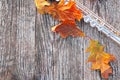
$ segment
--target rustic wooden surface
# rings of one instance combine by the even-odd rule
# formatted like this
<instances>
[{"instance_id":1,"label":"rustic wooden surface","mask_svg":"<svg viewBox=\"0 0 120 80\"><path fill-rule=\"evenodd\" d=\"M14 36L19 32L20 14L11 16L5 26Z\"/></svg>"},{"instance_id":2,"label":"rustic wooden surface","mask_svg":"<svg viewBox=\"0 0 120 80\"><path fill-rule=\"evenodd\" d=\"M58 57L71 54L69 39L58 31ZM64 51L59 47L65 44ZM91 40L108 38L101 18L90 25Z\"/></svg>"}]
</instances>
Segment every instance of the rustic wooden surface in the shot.
<instances>
[{"instance_id":1,"label":"rustic wooden surface","mask_svg":"<svg viewBox=\"0 0 120 80\"><path fill-rule=\"evenodd\" d=\"M88 58L89 53L85 53L85 50L88 46L88 41L87 39L79 38L75 38L69 37L66 39L62 39L59 35L52 32L51 31L51 27L58 23L58 22L51 18L50 16L46 15L41 15L37 13L33 0L0 0L0 80L103 80L105 79L101 79L99 71L92 71L89 69L91 64L87 63L86 62L87 56ZM79 0L82 2L90 9L107 21L120 31L120 0ZM103 44L106 46L105 51L107 52L115 55L117 60L115 62L111 63L113 70L113 75L110 76L109 80L120 80L120 46L107 37L103 34L92 28L87 24L82 21L78 23L79 27L88 35L94 39L98 40Z\"/></svg>"}]
</instances>

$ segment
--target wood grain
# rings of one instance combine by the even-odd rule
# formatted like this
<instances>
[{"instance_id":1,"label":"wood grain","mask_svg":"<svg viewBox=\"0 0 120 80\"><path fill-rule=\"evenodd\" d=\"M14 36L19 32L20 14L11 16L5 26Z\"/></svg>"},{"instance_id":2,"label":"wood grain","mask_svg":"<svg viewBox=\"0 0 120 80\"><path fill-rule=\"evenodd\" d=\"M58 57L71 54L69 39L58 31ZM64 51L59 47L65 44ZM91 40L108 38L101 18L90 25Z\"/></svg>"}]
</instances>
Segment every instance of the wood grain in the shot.
<instances>
[{"instance_id":1,"label":"wood grain","mask_svg":"<svg viewBox=\"0 0 120 80\"><path fill-rule=\"evenodd\" d=\"M51 18L51 16L47 15L42 15L38 14L33 0L0 0L0 80L105 80L100 77L100 72L98 71L91 71L90 68L91 64L90 63L86 63L87 58L89 55L89 53L85 53L85 49L88 47L89 43L90 42L86 39L80 38L75 38L69 37L65 39L62 39L58 34L51 32L51 27L58 23L58 22ZM119 21L120 15L120 0L80 0L82 3L101 17L107 21L112 25L119 30L120 30L120 19ZM110 63L113 69L113 75L109 76L109 80L119 80L120 78L120 63L119 59L120 55L120 46L107 37L96 29L90 27L89 24L84 23L83 20L81 22L77 22L79 27L83 30L86 34L94 39L99 40L101 44L103 44L106 46L105 51L112 54L116 56L116 61L111 63Z\"/></svg>"}]
</instances>

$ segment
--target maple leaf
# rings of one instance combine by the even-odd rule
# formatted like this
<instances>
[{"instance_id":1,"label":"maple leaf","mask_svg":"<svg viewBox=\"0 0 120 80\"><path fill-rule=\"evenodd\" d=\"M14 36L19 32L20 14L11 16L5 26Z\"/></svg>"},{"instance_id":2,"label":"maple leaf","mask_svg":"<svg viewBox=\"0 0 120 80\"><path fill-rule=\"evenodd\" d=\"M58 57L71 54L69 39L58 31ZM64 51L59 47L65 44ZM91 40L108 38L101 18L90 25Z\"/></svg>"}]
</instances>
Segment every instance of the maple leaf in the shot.
<instances>
[{"instance_id":1,"label":"maple leaf","mask_svg":"<svg viewBox=\"0 0 120 80\"><path fill-rule=\"evenodd\" d=\"M39 13L43 14L46 13L47 6L51 5L50 4L48 1L44 0L35 0L35 3Z\"/></svg>"},{"instance_id":2,"label":"maple leaf","mask_svg":"<svg viewBox=\"0 0 120 80\"><path fill-rule=\"evenodd\" d=\"M104 78L108 78L109 74L113 73L112 72L112 69L110 65L109 64L110 62L115 60L115 57L112 55L105 52L104 51L104 46L101 45L101 43L100 45L98 41L92 40L90 41L90 45L86 50L86 52L90 52L90 56L89 56L87 61L90 62L92 62L92 66L91 69L96 70L100 70L101 72L102 77Z\"/></svg>"},{"instance_id":3,"label":"maple leaf","mask_svg":"<svg viewBox=\"0 0 120 80\"><path fill-rule=\"evenodd\" d=\"M53 30L51 31L55 32L60 33L61 37L64 38L65 38L70 35L74 37L79 36L85 36L85 34L76 26L75 21L76 20L80 21L81 20L83 16L81 11L76 8L75 3L75 2L70 0L66 5L64 0L62 0L58 3L56 2L52 2L51 4L44 0L35 0L36 5L39 12L42 13L47 13L53 16L53 18L57 19L58 20L62 22L51 29Z\"/></svg>"},{"instance_id":4,"label":"maple leaf","mask_svg":"<svg viewBox=\"0 0 120 80\"><path fill-rule=\"evenodd\" d=\"M69 21L65 21L63 22L62 22L59 24L53 27L52 26L52 31L58 33L60 33L61 37L64 38L65 38L70 35L74 37L80 36L84 37L86 35L76 26L75 22Z\"/></svg>"},{"instance_id":5,"label":"maple leaf","mask_svg":"<svg viewBox=\"0 0 120 80\"><path fill-rule=\"evenodd\" d=\"M55 2L54 2L46 9L48 13L52 15L55 19L57 19L61 21L69 20L73 20L74 22L75 19L79 21L81 20L83 16L82 12L78 9L76 7L75 2L70 0L70 2L69 0L67 4L65 4L64 0L61 0L59 3Z\"/></svg>"}]
</instances>

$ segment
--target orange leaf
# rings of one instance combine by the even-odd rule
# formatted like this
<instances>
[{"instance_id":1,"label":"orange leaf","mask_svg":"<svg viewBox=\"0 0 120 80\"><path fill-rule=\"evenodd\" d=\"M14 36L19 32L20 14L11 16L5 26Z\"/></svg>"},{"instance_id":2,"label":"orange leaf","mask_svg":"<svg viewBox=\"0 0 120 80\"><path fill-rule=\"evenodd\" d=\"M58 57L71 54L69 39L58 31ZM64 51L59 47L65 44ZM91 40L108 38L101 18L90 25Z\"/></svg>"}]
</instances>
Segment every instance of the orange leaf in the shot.
<instances>
[{"instance_id":1,"label":"orange leaf","mask_svg":"<svg viewBox=\"0 0 120 80\"><path fill-rule=\"evenodd\" d=\"M115 59L116 58L112 55L105 52L104 51L104 46L100 45L98 41L92 40L90 41L90 45L87 49L86 52L90 52L90 55L88 59L88 62L92 62L92 69L95 70L100 70L101 72L102 77L104 78L108 78L109 74L112 73L111 68L110 64L109 66L110 61L114 61Z\"/></svg>"},{"instance_id":2,"label":"orange leaf","mask_svg":"<svg viewBox=\"0 0 120 80\"><path fill-rule=\"evenodd\" d=\"M59 3L55 2L52 2L51 4L45 0L35 0L36 5L39 12L45 14L43 13L47 13L53 16L53 18L57 19L62 22L56 26L52 28L52 31L59 33L60 33L61 37L65 38L70 35L74 37L81 36L85 36L85 34L76 26L75 21L76 20L80 21L81 20L83 16L81 12L81 11L76 8L75 2L70 0L66 5L64 1L65 0L60 0L60 1Z\"/></svg>"},{"instance_id":3,"label":"orange leaf","mask_svg":"<svg viewBox=\"0 0 120 80\"><path fill-rule=\"evenodd\" d=\"M60 33L61 37L64 38L68 37L70 35L74 37L80 36L84 37L86 35L76 26L75 22L69 21L65 21L59 24L54 27L52 27L52 31L58 33Z\"/></svg>"},{"instance_id":4,"label":"orange leaf","mask_svg":"<svg viewBox=\"0 0 120 80\"><path fill-rule=\"evenodd\" d=\"M49 9L46 9L48 13L52 15L55 19L57 19L61 21L69 20L73 20L74 22L75 19L80 21L81 20L83 16L81 11L80 10L76 8L75 2L70 0L66 5L64 2L64 0L61 0L59 3L55 2L52 3L48 8Z\"/></svg>"}]
</instances>

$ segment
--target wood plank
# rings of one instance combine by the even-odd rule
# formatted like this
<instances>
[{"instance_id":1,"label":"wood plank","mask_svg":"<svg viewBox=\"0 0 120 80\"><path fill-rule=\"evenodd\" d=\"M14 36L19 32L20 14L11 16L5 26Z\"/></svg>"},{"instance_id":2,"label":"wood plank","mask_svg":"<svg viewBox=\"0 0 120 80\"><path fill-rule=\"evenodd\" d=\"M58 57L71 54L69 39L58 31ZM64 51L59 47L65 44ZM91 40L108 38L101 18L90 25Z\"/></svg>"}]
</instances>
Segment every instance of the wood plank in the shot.
<instances>
[{"instance_id":1,"label":"wood plank","mask_svg":"<svg viewBox=\"0 0 120 80\"><path fill-rule=\"evenodd\" d=\"M0 25L1 30L1 34L2 38L0 46L1 46L1 55L0 53L1 59L1 65L0 67L1 71L1 76L0 80L11 80L15 79L20 80L30 80L32 77L33 79L35 66L34 64L35 58L35 17L36 11L35 6L33 0L1 0L0 2L2 3L1 10L2 15L1 18L1 27Z\"/></svg>"},{"instance_id":2,"label":"wood plank","mask_svg":"<svg viewBox=\"0 0 120 80\"><path fill-rule=\"evenodd\" d=\"M81 79L80 80L84 79L85 80L99 80L101 79L98 71L96 72L89 69L90 68L90 64L87 64L85 63L87 58L89 54L85 54L84 51L86 48L88 44L88 40L84 40L80 38L76 38L74 39L70 37L64 40L59 38L59 36L55 34L54 40L55 40L53 44L53 57L55 54L55 59L58 59L55 61L56 65L56 66L53 67L55 71L55 73L53 70L53 74L54 78L53 80L62 80L66 79L75 80ZM86 34L94 38L95 39L99 40L101 43L109 46L109 44L111 44L118 45L116 44L107 38L106 37L104 34L102 34L95 29L90 28L89 25L83 22L78 25L83 27L81 27L86 33ZM106 15L106 4L111 2L99 1L95 2L83 1L86 5L89 8L94 11L100 16L105 19L107 18L105 17L110 17ZM49 22L53 27L53 21L49 20L49 16L43 16L42 18L43 22L40 22L40 20L38 20L38 26L41 26L40 31L42 27L42 31L38 32L37 30L36 32L36 34L41 34L41 36L45 37L41 42L42 42L46 40L50 40L51 42L51 38L45 36L50 36L53 34L49 33L51 32L45 33L47 29L49 32L50 28L45 28L48 27L49 27ZM45 72L44 76L42 76L41 80L44 80L44 78L48 80L49 79L45 77L48 76L49 76L51 80L51 78L50 74L46 72L49 72L48 65L50 64L46 65L45 66L44 61L43 61L43 65L42 63L40 64L38 64L44 68L39 71L39 73L46 71ZM45 52L46 46L45 47L44 44L41 46L40 46L41 44L37 44L37 51L40 52L39 49L41 49L41 51ZM47 61L45 57L48 57L44 54L45 53L41 54L43 59L42 60L44 60L44 58L46 62ZM115 76L111 76L110 79L115 79L113 80L119 79ZM109 49L111 50L111 49L107 47L106 50L107 52L112 53ZM117 52L118 54L119 47L115 47L118 48ZM47 49L48 54L49 54L49 50ZM46 19L46 24L44 24L44 23ZM48 44L49 42L46 41ZM44 50L43 45L45 48ZM39 41L38 39L37 43ZM53 43L49 44L52 45L52 44ZM75 46L72 45L75 44ZM74 43L77 42L76 44ZM36 29L38 30L40 29ZM56 53L57 51L57 55ZM77 57L77 61L76 59ZM40 61L39 59L38 61ZM115 65L114 63L113 65ZM45 26L47 27L44 27ZM81 44L78 44L79 43Z\"/></svg>"},{"instance_id":3,"label":"wood plank","mask_svg":"<svg viewBox=\"0 0 120 80\"><path fill-rule=\"evenodd\" d=\"M89 53L85 53L85 50L88 46L89 42L87 39L79 38L75 38L69 37L65 39L62 39L58 34L54 33L51 31L51 27L59 23L50 17L52 16L46 15L41 15L36 12L36 9L33 0L0 0L0 80L105 80L100 77L100 72L98 71L91 71L90 68L91 64L90 63L86 63L86 61L89 55ZM78 0L81 2L90 9L92 10L101 17L107 21L120 31L120 19L119 21L120 15L120 5L120 1L118 0L94 0L96 1L88 0ZM115 62L111 63L113 70L113 75L110 76L109 80L119 80L120 76L120 63L119 59L120 55L120 46L119 46L114 42L96 29L90 27L89 24L84 23L83 20L80 22L78 22L78 25L86 34L94 39L99 40L102 44L106 46L105 51L114 55L115 55L117 60Z\"/></svg>"}]
</instances>

